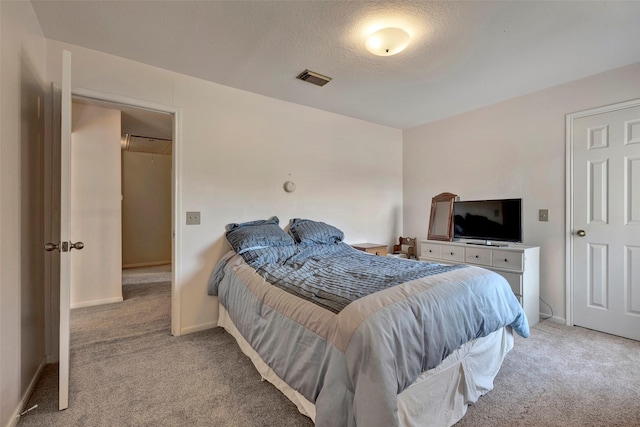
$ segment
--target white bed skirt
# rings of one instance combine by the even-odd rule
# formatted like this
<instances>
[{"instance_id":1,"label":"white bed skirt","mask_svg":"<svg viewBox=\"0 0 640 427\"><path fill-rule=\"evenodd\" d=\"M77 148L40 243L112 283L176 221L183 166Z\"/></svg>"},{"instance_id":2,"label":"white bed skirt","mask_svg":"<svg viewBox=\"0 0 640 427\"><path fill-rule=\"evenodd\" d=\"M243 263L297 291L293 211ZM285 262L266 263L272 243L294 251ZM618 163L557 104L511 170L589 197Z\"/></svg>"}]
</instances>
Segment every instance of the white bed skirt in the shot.
<instances>
[{"instance_id":1,"label":"white bed skirt","mask_svg":"<svg viewBox=\"0 0 640 427\"><path fill-rule=\"evenodd\" d=\"M465 344L449 356L437 367L422 373L414 383L398 395L398 414L400 426L451 426L463 417L469 404L475 403L481 396L493 388L493 381L499 370L506 355L513 347L514 338L510 327L505 327L485 337L476 339ZM219 317L218 324L234 337L243 353L249 357L263 379L270 382L295 404L300 412L315 421L316 410L314 404L292 388L280 378L275 373L241 335L233 323L224 307L219 304Z\"/></svg>"}]
</instances>

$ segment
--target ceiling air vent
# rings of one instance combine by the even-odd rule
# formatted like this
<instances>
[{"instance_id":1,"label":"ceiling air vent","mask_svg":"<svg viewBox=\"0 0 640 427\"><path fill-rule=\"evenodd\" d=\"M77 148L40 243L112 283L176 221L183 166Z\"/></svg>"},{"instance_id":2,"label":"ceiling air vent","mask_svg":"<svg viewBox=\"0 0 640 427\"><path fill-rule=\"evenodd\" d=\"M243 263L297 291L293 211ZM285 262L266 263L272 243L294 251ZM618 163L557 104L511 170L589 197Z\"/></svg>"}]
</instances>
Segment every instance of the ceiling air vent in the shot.
<instances>
[{"instance_id":1,"label":"ceiling air vent","mask_svg":"<svg viewBox=\"0 0 640 427\"><path fill-rule=\"evenodd\" d=\"M297 78L310 83L314 84L318 86L323 86L329 82L332 78L325 76L307 69L298 75Z\"/></svg>"}]
</instances>

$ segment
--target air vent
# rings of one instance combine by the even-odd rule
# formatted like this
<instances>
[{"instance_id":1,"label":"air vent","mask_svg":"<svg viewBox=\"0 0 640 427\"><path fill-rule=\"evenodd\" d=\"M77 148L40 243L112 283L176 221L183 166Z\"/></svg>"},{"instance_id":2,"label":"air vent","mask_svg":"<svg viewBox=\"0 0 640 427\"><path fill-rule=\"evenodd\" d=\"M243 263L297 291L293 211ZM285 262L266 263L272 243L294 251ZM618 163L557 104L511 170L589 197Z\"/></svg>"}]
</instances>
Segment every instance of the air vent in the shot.
<instances>
[{"instance_id":1,"label":"air vent","mask_svg":"<svg viewBox=\"0 0 640 427\"><path fill-rule=\"evenodd\" d=\"M297 78L310 83L314 84L318 86L323 86L329 82L332 78L325 76L307 69L298 75Z\"/></svg>"}]
</instances>

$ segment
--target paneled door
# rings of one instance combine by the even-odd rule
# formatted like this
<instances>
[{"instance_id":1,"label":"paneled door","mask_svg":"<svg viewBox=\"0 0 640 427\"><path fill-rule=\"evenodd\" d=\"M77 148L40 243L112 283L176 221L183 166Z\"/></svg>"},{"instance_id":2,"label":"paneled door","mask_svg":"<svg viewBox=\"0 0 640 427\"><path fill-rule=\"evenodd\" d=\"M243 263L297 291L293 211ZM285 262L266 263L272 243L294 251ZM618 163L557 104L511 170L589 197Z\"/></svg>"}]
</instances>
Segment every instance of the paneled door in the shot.
<instances>
[{"instance_id":1,"label":"paneled door","mask_svg":"<svg viewBox=\"0 0 640 427\"><path fill-rule=\"evenodd\" d=\"M59 204L53 203L57 208L52 208L52 220L59 222L59 232L53 232L54 241L45 244L45 251L59 253L51 262L56 264L54 271L59 271L59 358L59 410L67 409L69 400L69 391L70 331L70 293L71 249L83 249L83 242L71 243L70 238L70 199L69 194L70 188L71 120L71 53L63 50L62 63L62 82L58 92L58 88L52 87L54 102L54 116L60 119L59 127L60 135L53 138L54 144L60 144L55 148L54 161L59 163L52 173L52 179L59 179L59 186L51 186L51 197L59 199Z\"/></svg>"},{"instance_id":2,"label":"paneled door","mask_svg":"<svg viewBox=\"0 0 640 427\"><path fill-rule=\"evenodd\" d=\"M570 288L573 324L633 339L640 340L640 100L573 114L567 116L570 181L569 190L570 272ZM568 320L572 317L569 311Z\"/></svg>"}]
</instances>

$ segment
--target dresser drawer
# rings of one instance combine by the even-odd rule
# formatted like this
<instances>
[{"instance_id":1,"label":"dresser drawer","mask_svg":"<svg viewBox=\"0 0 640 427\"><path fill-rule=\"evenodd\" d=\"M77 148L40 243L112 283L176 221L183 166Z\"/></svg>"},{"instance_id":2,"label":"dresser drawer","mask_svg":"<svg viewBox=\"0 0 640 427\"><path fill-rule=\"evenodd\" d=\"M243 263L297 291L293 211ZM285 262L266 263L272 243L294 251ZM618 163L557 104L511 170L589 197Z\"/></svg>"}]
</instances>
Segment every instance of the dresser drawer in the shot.
<instances>
[{"instance_id":1,"label":"dresser drawer","mask_svg":"<svg viewBox=\"0 0 640 427\"><path fill-rule=\"evenodd\" d=\"M502 276L508 281L511 288L514 294L521 300L523 295L522 282L522 275L517 273L497 272Z\"/></svg>"},{"instance_id":2,"label":"dresser drawer","mask_svg":"<svg viewBox=\"0 0 640 427\"><path fill-rule=\"evenodd\" d=\"M518 271L522 271L523 267L523 254L518 252L505 251L497 250L492 250L492 266L500 268L508 269Z\"/></svg>"},{"instance_id":3,"label":"dresser drawer","mask_svg":"<svg viewBox=\"0 0 640 427\"><path fill-rule=\"evenodd\" d=\"M421 256L427 258L433 258L440 259L441 257L441 245L435 244L425 243L421 243Z\"/></svg>"},{"instance_id":4,"label":"dresser drawer","mask_svg":"<svg viewBox=\"0 0 640 427\"><path fill-rule=\"evenodd\" d=\"M465 263L489 266L491 265L491 252L485 249L471 248L470 247L465 249Z\"/></svg>"},{"instance_id":5,"label":"dresser drawer","mask_svg":"<svg viewBox=\"0 0 640 427\"><path fill-rule=\"evenodd\" d=\"M464 255L465 251L463 247L457 246L442 245L440 258L443 260L448 261L464 262Z\"/></svg>"}]
</instances>

